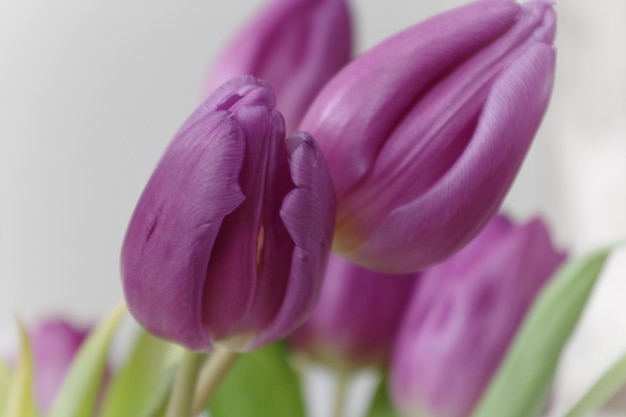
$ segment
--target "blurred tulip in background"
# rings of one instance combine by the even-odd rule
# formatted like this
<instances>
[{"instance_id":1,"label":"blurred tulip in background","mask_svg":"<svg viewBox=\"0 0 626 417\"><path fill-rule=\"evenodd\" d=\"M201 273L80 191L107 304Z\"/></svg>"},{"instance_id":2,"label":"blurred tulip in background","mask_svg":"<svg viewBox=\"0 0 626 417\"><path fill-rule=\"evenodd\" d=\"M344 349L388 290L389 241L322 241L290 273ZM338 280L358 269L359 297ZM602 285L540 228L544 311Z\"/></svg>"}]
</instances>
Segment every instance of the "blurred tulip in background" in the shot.
<instances>
[{"instance_id":1,"label":"blurred tulip in background","mask_svg":"<svg viewBox=\"0 0 626 417\"><path fill-rule=\"evenodd\" d=\"M399 275L381 274L364 268L336 255L331 255L325 277L320 298L311 318L290 337L292 345L331 365L345 368L350 367L388 364L395 337L414 286L418 283L419 274Z\"/></svg>"},{"instance_id":2,"label":"blurred tulip in background","mask_svg":"<svg viewBox=\"0 0 626 417\"><path fill-rule=\"evenodd\" d=\"M268 2L234 38L226 47L215 63L207 84L207 97L216 88L229 79L239 75L248 74L264 79L271 85L276 95L277 107L285 117L287 133L291 133L298 125L311 102L327 81L348 62L352 54L352 27L349 7L347 0L273 0Z\"/></svg>"},{"instance_id":3,"label":"blurred tulip in background","mask_svg":"<svg viewBox=\"0 0 626 417\"><path fill-rule=\"evenodd\" d=\"M526 313L541 289L565 259L565 254L554 248L546 227L541 220L533 220L521 226L514 225L503 216L496 216L472 242L448 260L422 273L420 285L411 300L397 339L391 372L391 392L396 405L407 417L468 417L498 366Z\"/></svg>"}]
</instances>

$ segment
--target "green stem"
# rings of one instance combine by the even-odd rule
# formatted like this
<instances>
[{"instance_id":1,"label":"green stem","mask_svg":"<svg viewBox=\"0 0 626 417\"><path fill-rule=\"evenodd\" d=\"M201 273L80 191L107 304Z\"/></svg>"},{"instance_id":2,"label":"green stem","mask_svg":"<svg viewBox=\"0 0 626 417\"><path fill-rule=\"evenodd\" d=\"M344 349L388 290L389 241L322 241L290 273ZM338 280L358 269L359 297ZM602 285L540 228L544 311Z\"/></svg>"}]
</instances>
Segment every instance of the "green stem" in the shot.
<instances>
[{"instance_id":1,"label":"green stem","mask_svg":"<svg viewBox=\"0 0 626 417\"><path fill-rule=\"evenodd\" d=\"M336 387L334 404L333 409L333 417L343 417L345 412L348 390L350 378L350 373L345 370L339 370L336 375Z\"/></svg>"},{"instance_id":2,"label":"green stem","mask_svg":"<svg viewBox=\"0 0 626 417\"><path fill-rule=\"evenodd\" d=\"M239 354L216 344L214 351L209 358L205 365L201 369L193 400L193 409L194 415L203 410L219 386L222 381L239 357Z\"/></svg>"},{"instance_id":3,"label":"green stem","mask_svg":"<svg viewBox=\"0 0 626 417\"><path fill-rule=\"evenodd\" d=\"M191 406L197 379L204 355L189 351L185 353L181 364L177 372L167 408L166 417L193 417Z\"/></svg>"}]
</instances>

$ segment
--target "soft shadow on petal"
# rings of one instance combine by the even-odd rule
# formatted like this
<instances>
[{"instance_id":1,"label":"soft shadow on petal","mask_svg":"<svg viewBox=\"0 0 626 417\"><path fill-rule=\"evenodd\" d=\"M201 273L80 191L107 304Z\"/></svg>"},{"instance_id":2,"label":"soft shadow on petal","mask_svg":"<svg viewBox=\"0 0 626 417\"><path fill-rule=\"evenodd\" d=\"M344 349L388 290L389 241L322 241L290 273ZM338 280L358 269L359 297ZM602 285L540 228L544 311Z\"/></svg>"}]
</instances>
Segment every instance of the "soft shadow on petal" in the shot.
<instances>
[{"instance_id":1,"label":"soft shadow on petal","mask_svg":"<svg viewBox=\"0 0 626 417\"><path fill-rule=\"evenodd\" d=\"M323 157L317 145L309 135L303 132L296 132L287 139L287 145L290 162L291 178L296 187L284 198L280 216L295 245L291 260L291 268L288 285L279 311L270 323L260 331L252 344L259 346L270 340L275 340L289 334L304 321L314 308L321 288L333 234L335 209L335 198L334 189Z\"/></svg>"}]
</instances>

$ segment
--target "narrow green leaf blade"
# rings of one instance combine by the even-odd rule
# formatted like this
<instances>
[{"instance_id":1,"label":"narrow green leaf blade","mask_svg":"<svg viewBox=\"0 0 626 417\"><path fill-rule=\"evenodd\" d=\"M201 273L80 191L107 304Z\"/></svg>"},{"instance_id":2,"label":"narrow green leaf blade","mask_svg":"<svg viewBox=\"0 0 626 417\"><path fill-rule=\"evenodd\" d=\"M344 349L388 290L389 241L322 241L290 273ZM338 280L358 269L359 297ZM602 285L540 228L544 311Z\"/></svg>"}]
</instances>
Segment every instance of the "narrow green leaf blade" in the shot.
<instances>
[{"instance_id":1,"label":"narrow green leaf blade","mask_svg":"<svg viewBox=\"0 0 626 417\"><path fill-rule=\"evenodd\" d=\"M91 417L96 403L106 366L108 351L114 334L126 311L125 305L120 305L114 309L106 319L91 333L78 352L59 391L48 417Z\"/></svg>"},{"instance_id":2,"label":"narrow green leaf blade","mask_svg":"<svg viewBox=\"0 0 626 417\"><path fill-rule=\"evenodd\" d=\"M6 417L6 413L5 406L7 404L11 382L11 373L6 365L0 360L0 417Z\"/></svg>"},{"instance_id":3,"label":"narrow green leaf blade","mask_svg":"<svg viewBox=\"0 0 626 417\"><path fill-rule=\"evenodd\" d=\"M18 362L9 387L4 413L3 417L33 417L37 415L33 392L33 361L32 348L29 336L23 324L18 320L16 320L19 333L20 343L20 353Z\"/></svg>"},{"instance_id":4,"label":"narrow green leaf blade","mask_svg":"<svg viewBox=\"0 0 626 417\"><path fill-rule=\"evenodd\" d=\"M388 386L388 382L387 378L383 378L380 382L367 415L366 417L400 417L399 413L395 411L391 403L389 396Z\"/></svg>"},{"instance_id":5,"label":"narrow green leaf blade","mask_svg":"<svg viewBox=\"0 0 626 417\"><path fill-rule=\"evenodd\" d=\"M599 409L611 399L626 383L626 352L589 390L567 414L566 417L584 417Z\"/></svg>"},{"instance_id":6,"label":"narrow green leaf blade","mask_svg":"<svg viewBox=\"0 0 626 417\"><path fill-rule=\"evenodd\" d=\"M496 416L519 417L532 417L542 415L561 353L575 327L608 256L610 250L606 249L591 254L569 263L561 269L542 291L525 320L492 382L473 413L471 417L491 417Z\"/></svg>"},{"instance_id":7,"label":"narrow green leaf blade","mask_svg":"<svg viewBox=\"0 0 626 417\"><path fill-rule=\"evenodd\" d=\"M250 353L243 354L227 376L208 405L212 417L305 417L305 412L299 378L287 361L287 350L283 343L276 343Z\"/></svg>"},{"instance_id":8,"label":"narrow green leaf blade","mask_svg":"<svg viewBox=\"0 0 626 417\"><path fill-rule=\"evenodd\" d=\"M183 349L177 345L160 340L152 336L144 330L140 330L130 355L126 362L118 372L110 384L102 412L100 417L118 417L124 415L140 417L147 417L158 410L167 394L173 378L175 366L182 356Z\"/></svg>"}]
</instances>

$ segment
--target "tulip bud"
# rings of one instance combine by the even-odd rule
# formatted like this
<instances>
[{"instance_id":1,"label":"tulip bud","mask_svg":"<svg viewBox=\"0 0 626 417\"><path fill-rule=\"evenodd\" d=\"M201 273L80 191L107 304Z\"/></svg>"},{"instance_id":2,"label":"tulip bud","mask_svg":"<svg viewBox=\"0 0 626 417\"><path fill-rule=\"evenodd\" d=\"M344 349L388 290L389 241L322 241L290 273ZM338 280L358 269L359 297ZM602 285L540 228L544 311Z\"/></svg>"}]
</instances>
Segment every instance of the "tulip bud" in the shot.
<instances>
[{"instance_id":1,"label":"tulip bud","mask_svg":"<svg viewBox=\"0 0 626 417\"><path fill-rule=\"evenodd\" d=\"M466 244L497 211L521 164L546 109L552 88L555 60L552 44L555 33L555 15L550 2L539 0L520 5L510 0L487 0L474 3L437 16L397 34L354 60L331 80L313 103L300 127L315 136L326 158L337 190L338 212L334 249L354 262L382 272L404 273L414 271L443 260Z\"/></svg>"},{"instance_id":2,"label":"tulip bud","mask_svg":"<svg viewBox=\"0 0 626 417\"><path fill-rule=\"evenodd\" d=\"M50 408L76 354L88 333L86 329L78 329L61 320L53 320L40 323L31 333L34 362L35 399L41 410L46 411Z\"/></svg>"},{"instance_id":3,"label":"tulip bud","mask_svg":"<svg viewBox=\"0 0 626 417\"><path fill-rule=\"evenodd\" d=\"M566 257L553 247L545 225L539 220L534 220L521 227L515 226L505 218L499 216L494 218L476 238L455 255L443 263L423 272L419 287L410 303L399 332L393 355L390 382L394 403L406 416L457 417L469 416L498 366L526 313L541 289Z\"/></svg>"},{"instance_id":4,"label":"tulip bud","mask_svg":"<svg viewBox=\"0 0 626 417\"><path fill-rule=\"evenodd\" d=\"M363 268L336 255L331 255L319 301L311 317L290 338L292 345L306 351L315 358L336 366L345 367L368 365L383 365L388 363L396 333L413 288L416 283L419 274L403 275L394 275L382 274Z\"/></svg>"},{"instance_id":5,"label":"tulip bud","mask_svg":"<svg viewBox=\"0 0 626 417\"><path fill-rule=\"evenodd\" d=\"M312 138L307 133L297 132L285 141L283 117L274 107L274 97L267 83L249 75L229 81L217 90L187 121L169 145L142 194L130 222L122 249L122 278L129 310L139 322L155 335L177 342L195 350L210 350L215 340L236 351L249 350L285 336L302 323L312 311L319 292L332 238L335 209L334 190L323 158Z\"/></svg>"},{"instance_id":6,"label":"tulip bud","mask_svg":"<svg viewBox=\"0 0 626 417\"><path fill-rule=\"evenodd\" d=\"M350 13L346 0L274 0L258 13L248 25L232 40L216 63L207 84L207 91L211 92L228 79L243 74L250 74L268 81L276 93L277 106L285 116L287 132L292 132L299 124L307 108L326 82L350 60L352 46Z\"/></svg>"}]
</instances>

